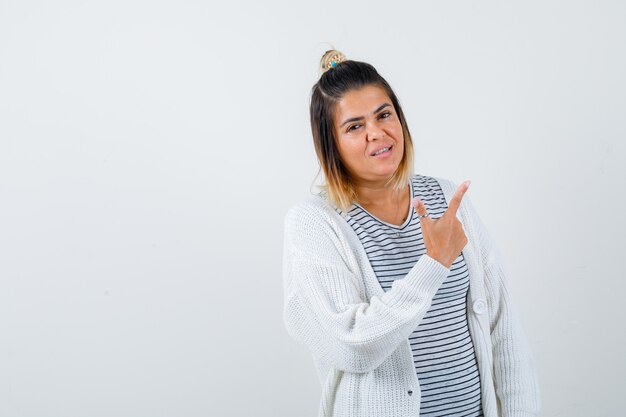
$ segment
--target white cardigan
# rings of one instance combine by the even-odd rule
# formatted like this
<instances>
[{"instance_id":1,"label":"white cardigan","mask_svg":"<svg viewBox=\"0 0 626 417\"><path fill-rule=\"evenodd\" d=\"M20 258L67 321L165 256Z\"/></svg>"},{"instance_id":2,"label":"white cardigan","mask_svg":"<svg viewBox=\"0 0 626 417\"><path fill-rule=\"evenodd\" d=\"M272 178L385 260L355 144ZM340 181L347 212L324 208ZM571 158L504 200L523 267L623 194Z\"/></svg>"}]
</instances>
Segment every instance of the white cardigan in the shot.
<instances>
[{"instance_id":1,"label":"white cardigan","mask_svg":"<svg viewBox=\"0 0 626 417\"><path fill-rule=\"evenodd\" d=\"M296 204L286 213L283 256L284 320L289 335L310 348L322 387L322 396L319 411L319 417L419 417L421 394L408 338L429 309L432 298L449 273L449 269L424 253L404 278L396 280L386 293L380 285L359 239L349 225L324 198L315 194ZM470 332L475 347L481 380L482 404L485 417L525 417L538 415L540 408L540 394L531 351L513 310L502 265L496 247L466 194L457 212L469 241L463 250L470 276L470 284L467 314ZM448 202L457 188L456 184L446 179L433 177L438 181Z\"/></svg>"}]
</instances>

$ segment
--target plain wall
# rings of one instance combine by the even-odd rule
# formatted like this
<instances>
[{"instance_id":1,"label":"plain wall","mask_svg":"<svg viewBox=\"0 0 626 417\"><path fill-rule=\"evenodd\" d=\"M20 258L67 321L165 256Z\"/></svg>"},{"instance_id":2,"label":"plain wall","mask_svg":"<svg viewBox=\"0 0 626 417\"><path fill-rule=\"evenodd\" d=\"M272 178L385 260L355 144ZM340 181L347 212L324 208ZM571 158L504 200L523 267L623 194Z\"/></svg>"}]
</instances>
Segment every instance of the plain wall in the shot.
<instances>
[{"instance_id":1,"label":"plain wall","mask_svg":"<svg viewBox=\"0 0 626 417\"><path fill-rule=\"evenodd\" d=\"M468 194L502 253L516 307L535 354L542 392L543 416L620 416L626 369L623 296L625 288L621 262L625 247L626 117L626 3L619 1L454 1L422 2L320 1L307 3L270 1L209 2L174 1L38 2L1 0L0 5L0 417L316 416L321 388L308 350L288 337L282 321L282 246L284 214L290 206L311 192L318 170L308 122L309 90L317 78L317 63L330 42L350 58L372 63L393 86L404 108L416 147L415 172L456 180L472 179Z\"/></svg>"}]
</instances>

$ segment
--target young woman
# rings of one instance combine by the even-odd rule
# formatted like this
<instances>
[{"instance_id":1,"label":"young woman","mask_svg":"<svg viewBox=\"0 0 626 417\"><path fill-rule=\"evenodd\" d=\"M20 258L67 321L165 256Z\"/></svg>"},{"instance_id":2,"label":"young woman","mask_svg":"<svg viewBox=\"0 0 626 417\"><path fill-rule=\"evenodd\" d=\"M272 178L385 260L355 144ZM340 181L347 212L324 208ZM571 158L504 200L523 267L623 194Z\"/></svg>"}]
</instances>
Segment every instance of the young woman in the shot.
<instances>
[{"instance_id":1,"label":"young woman","mask_svg":"<svg viewBox=\"0 0 626 417\"><path fill-rule=\"evenodd\" d=\"M321 79L313 86L309 114L316 151L324 176L322 191L294 205L286 214L283 266L284 290L284 322L290 335L310 348L323 387L319 416L347 417L486 416L526 417L538 415L541 402L532 355L513 311L505 277L495 245L465 194L469 180L457 186L451 180L413 173L413 145L399 101L389 85L370 64L345 59L342 53L332 50L321 57Z\"/></svg>"}]
</instances>

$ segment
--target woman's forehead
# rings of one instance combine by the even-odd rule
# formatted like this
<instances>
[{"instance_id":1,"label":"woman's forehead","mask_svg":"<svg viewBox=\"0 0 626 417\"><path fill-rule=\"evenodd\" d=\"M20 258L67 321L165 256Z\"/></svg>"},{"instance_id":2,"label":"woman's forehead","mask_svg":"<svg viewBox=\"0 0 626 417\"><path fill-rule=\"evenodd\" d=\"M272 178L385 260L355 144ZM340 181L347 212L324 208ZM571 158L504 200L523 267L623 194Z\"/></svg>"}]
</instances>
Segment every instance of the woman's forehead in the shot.
<instances>
[{"instance_id":1,"label":"woman's forehead","mask_svg":"<svg viewBox=\"0 0 626 417\"><path fill-rule=\"evenodd\" d=\"M335 114L336 122L340 123L346 118L361 117L365 117L373 113L382 105L386 103L392 104L389 96L383 88L375 85L368 85L356 90L351 90L345 93L341 99L337 102Z\"/></svg>"}]
</instances>

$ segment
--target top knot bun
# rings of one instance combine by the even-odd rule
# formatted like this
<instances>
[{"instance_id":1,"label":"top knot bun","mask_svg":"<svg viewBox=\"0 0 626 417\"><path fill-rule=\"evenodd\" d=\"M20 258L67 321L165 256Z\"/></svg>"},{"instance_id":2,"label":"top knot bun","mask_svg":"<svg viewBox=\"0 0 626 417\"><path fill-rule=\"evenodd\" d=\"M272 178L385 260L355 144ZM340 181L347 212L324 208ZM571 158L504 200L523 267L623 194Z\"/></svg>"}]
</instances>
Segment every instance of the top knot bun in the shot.
<instances>
[{"instance_id":1,"label":"top knot bun","mask_svg":"<svg viewBox=\"0 0 626 417\"><path fill-rule=\"evenodd\" d=\"M321 76L322 74L330 69L334 68L338 64L346 60L346 56L341 52L333 49L334 50L329 50L325 52L320 61L319 75Z\"/></svg>"}]
</instances>

